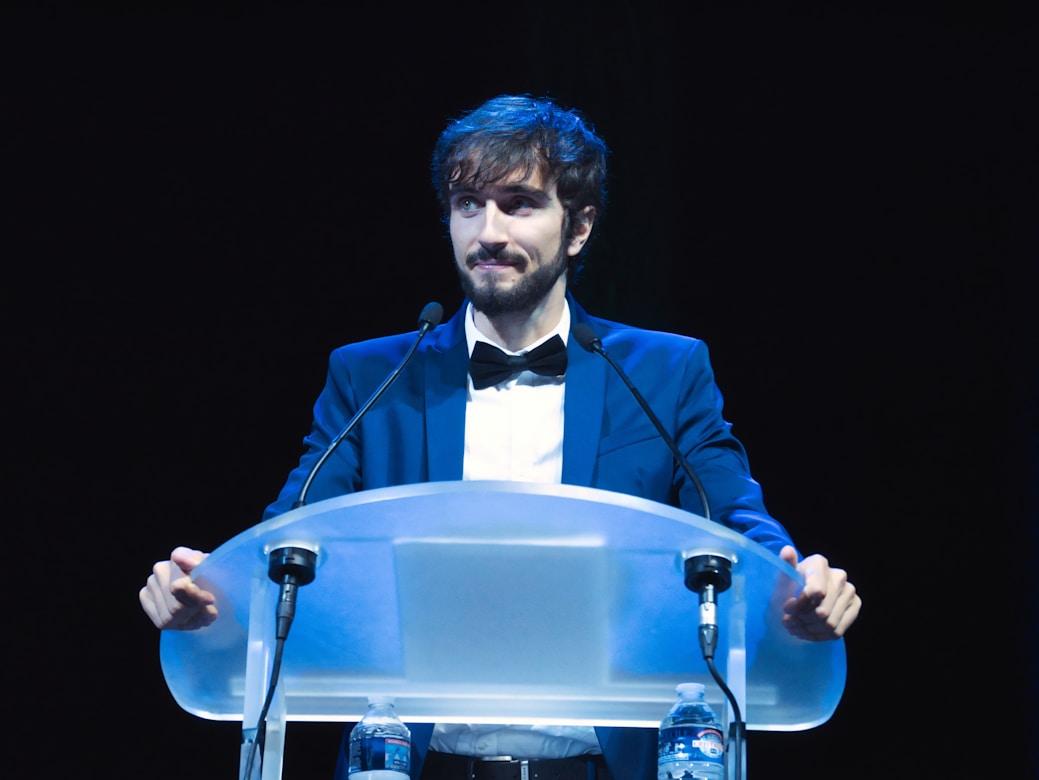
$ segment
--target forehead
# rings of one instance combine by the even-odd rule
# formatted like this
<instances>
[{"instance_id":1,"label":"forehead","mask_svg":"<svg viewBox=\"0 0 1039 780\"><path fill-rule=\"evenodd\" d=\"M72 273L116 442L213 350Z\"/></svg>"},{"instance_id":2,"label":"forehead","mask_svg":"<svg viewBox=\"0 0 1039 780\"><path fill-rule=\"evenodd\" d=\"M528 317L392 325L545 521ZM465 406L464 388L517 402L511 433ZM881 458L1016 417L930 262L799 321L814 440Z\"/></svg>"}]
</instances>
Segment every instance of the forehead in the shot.
<instances>
[{"instance_id":1,"label":"forehead","mask_svg":"<svg viewBox=\"0 0 1039 780\"><path fill-rule=\"evenodd\" d=\"M552 197L555 191L555 182L548 180L541 168L536 166L529 170L523 167L517 167L502 175L493 176L484 173L477 165L468 176L463 176L461 171L456 171L448 188L452 192L510 192L517 191L540 192Z\"/></svg>"}]
</instances>

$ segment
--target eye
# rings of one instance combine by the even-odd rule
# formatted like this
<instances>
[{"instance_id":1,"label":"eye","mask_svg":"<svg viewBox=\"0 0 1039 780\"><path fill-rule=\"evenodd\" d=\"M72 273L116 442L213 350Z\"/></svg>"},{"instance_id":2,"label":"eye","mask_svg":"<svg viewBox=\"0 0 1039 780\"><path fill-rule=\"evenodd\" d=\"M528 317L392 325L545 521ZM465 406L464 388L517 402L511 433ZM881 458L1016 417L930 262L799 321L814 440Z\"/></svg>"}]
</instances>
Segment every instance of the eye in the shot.
<instances>
[{"instance_id":1,"label":"eye","mask_svg":"<svg viewBox=\"0 0 1039 780\"><path fill-rule=\"evenodd\" d=\"M537 202L531 197L524 195L519 195L510 199L506 211L511 214L518 214L529 213L537 207Z\"/></svg>"},{"instance_id":2,"label":"eye","mask_svg":"<svg viewBox=\"0 0 1039 780\"><path fill-rule=\"evenodd\" d=\"M469 195L459 195L454 200L453 207L457 210L464 213L478 210L480 206L479 202L473 197Z\"/></svg>"}]
</instances>

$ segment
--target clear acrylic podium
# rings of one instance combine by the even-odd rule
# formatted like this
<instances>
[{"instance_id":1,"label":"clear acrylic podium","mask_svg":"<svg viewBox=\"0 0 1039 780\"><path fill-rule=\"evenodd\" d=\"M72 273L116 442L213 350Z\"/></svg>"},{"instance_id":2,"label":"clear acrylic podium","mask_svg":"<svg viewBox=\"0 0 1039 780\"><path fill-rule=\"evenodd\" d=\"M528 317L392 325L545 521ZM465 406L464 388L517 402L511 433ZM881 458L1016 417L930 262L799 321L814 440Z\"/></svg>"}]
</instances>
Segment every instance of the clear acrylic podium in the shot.
<instances>
[{"instance_id":1,"label":"clear acrylic podium","mask_svg":"<svg viewBox=\"0 0 1039 780\"><path fill-rule=\"evenodd\" d=\"M843 640L815 643L793 639L781 627L779 604L801 586L800 574L768 550L715 522L656 502L592 488L521 483L460 481L421 484L365 491L314 503L258 524L221 545L196 569L195 578L218 596L219 619L205 630L161 632L160 661L171 694L182 709L206 719L243 722L243 743L251 740L267 691L274 647L275 604L279 588L268 576L269 551L290 545L318 551L315 581L299 589L294 625L286 642L263 747L262 780L280 779L286 721L356 721L364 713L368 694L392 694L405 722L608 725L656 728L673 701L678 682L703 682L715 711L731 720L732 711L704 662L697 639L699 596L685 587L683 559L706 551L733 560L731 587L717 595L719 635L715 664L738 702L747 731L792 731L809 729L830 719L845 688L846 660Z\"/></svg>"}]
</instances>

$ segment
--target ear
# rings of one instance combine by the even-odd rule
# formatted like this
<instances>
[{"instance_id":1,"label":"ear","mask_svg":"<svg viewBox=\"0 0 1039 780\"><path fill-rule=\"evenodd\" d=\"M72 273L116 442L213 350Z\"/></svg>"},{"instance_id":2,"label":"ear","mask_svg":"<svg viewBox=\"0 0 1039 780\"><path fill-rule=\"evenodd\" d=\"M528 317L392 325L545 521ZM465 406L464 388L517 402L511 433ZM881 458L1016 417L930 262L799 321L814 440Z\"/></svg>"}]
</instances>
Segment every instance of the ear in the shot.
<instances>
[{"instance_id":1,"label":"ear","mask_svg":"<svg viewBox=\"0 0 1039 780\"><path fill-rule=\"evenodd\" d=\"M571 233L567 250L567 254L572 257L578 254L584 246L590 236L596 213L595 206L590 205L583 208L575 217L571 226Z\"/></svg>"}]
</instances>

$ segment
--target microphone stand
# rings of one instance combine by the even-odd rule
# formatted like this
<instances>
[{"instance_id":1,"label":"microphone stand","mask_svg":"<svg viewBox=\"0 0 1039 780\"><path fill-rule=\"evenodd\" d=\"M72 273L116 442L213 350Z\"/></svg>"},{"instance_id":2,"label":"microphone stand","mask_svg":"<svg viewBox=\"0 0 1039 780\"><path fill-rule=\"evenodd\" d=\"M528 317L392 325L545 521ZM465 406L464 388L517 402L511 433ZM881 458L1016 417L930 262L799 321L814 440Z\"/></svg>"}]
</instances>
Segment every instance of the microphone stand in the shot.
<instances>
[{"instance_id":1,"label":"microphone stand","mask_svg":"<svg viewBox=\"0 0 1039 780\"><path fill-rule=\"evenodd\" d=\"M734 771L731 777L737 780L743 780L742 762L745 745L745 729L738 701L715 666L714 658L718 636L715 595L730 587L732 561L722 556L710 554L698 554L685 559L685 586L700 595L698 637L703 657L713 678L720 688L731 706L733 717L729 725L729 737L726 751L731 759Z\"/></svg>"},{"instance_id":2,"label":"microphone stand","mask_svg":"<svg viewBox=\"0 0 1039 780\"><path fill-rule=\"evenodd\" d=\"M248 748L248 756L241 780L252 780L253 764L258 751L262 751L267 715L272 703L279 676L284 646L295 615L296 596L299 588L314 581L317 557L314 551L299 547L281 547L271 551L269 555L268 574L271 580L280 584L276 618L276 641L271 673L264 704L258 717L254 737Z\"/></svg>"}]
</instances>

